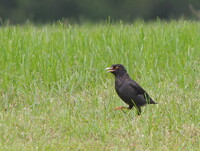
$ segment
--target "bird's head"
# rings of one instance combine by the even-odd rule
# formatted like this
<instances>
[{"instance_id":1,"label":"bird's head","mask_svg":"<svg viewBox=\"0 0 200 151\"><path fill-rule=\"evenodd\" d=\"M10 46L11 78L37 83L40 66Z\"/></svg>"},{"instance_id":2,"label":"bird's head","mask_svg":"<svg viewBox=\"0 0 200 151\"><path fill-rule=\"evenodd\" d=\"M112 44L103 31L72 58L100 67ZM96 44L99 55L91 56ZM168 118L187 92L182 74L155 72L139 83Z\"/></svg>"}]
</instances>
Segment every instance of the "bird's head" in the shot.
<instances>
[{"instance_id":1,"label":"bird's head","mask_svg":"<svg viewBox=\"0 0 200 151\"><path fill-rule=\"evenodd\" d=\"M112 65L112 66L105 69L106 70L108 71L106 72L111 72L112 74L117 75L121 74L126 73L126 70L124 66L120 64L116 64Z\"/></svg>"}]
</instances>

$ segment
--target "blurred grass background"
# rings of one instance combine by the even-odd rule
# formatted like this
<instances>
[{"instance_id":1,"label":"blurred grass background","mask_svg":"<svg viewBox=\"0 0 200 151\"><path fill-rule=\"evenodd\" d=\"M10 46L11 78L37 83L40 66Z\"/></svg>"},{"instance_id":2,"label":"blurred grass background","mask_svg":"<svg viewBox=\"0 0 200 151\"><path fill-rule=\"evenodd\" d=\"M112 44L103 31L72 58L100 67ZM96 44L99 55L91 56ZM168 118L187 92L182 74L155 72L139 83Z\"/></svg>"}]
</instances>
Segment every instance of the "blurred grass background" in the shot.
<instances>
[{"instance_id":1,"label":"blurred grass background","mask_svg":"<svg viewBox=\"0 0 200 151\"><path fill-rule=\"evenodd\" d=\"M158 18L165 20L178 19L183 18L193 20L200 20L200 11L199 13L200 5L200 0L136 0L78 0L8 0L0 0L0 25L23 24L27 22L31 22L37 24L43 24L52 23L61 20L65 23L68 24L76 23L81 24L87 22L99 22L104 21L109 18L114 22L120 20L130 23L138 19L142 19L146 21L156 20Z\"/></svg>"}]
</instances>

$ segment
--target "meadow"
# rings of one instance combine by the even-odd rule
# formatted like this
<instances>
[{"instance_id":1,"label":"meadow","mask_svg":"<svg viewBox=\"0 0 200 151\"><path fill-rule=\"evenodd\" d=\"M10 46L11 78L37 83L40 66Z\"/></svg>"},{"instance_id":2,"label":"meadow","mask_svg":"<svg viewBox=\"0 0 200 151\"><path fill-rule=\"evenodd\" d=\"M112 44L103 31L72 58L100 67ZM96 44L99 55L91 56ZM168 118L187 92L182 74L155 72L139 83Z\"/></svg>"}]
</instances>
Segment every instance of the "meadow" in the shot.
<instances>
[{"instance_id":1,"label":"meadow","mask_svg":"<svg viewBox=\"0 0 200 151\"><path fill-rule=\"evenodd\" d=\"M200 28L200 21L168 21L158 21L146 23L142 21L138 21L132 24L117 23L113 24L106 23L99 24L67 25L60 23L38 26L30 24L18 26L0 26L0 150L86 150L122 150L151 151L155 150L176 151L197 151L200 147ZM142 107L142 115L138 117L135 109L128 111L116 111L112 109L119 106L126 106L117 95L114 88L114 76L103 69L117 63L123 64L127 69L129 75L143 87L158 104Z\"/></svg>"}]
</instances>

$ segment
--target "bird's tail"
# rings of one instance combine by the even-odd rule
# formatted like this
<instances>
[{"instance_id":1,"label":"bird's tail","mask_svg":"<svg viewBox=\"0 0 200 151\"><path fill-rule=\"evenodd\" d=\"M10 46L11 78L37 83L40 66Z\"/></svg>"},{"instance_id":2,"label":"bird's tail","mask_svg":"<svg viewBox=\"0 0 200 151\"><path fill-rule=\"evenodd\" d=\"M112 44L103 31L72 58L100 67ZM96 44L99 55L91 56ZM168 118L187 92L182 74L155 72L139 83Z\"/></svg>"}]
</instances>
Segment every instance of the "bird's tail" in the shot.
<instances>
[{"instance_id":1,"label":"bird's tail","mask_svg":"<svg viewBox=\"0 0 200 151\"><path fill-rule=\"evenodd\" d=\"M154 101L154 100L150 98L150 102L148 103L153 104L158 104L158 103Z\"/></svg>"},{"instance_id":2,"label":"bird's tail","mask_svg":"<svg viewBox=\"0 0 200 151\"><path fill-rule=\"evenodd\" d=\"M157 103L146 93L145 92L145 97L148 105L149 104L159 104Z\"/></svg>"}]
</instances>

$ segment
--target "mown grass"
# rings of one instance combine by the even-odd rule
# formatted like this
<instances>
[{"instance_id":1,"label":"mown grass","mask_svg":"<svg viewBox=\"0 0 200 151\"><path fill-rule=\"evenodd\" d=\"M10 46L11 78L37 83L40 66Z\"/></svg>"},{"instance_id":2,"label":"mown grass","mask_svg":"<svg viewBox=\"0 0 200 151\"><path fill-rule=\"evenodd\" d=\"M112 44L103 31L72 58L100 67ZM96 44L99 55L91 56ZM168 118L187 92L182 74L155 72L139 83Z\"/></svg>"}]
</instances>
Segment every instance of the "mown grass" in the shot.
<instances>
[{"instance_id":1,"label":"mown grass","mask_svg":"<svg viewBox=\"0 0 200 151\"><path fill-rule=\"evenodd\" d=\"M138 22L129 25L121 24L82 25L82 26L58 24L42 26L25 25L21 26L8 26L0 28L0 104L0 150L138 150L188 150L198 150L200 146L200 122L199 118L200 112L200 44L200 22L180 21L162 22L158 21L150 23ZM126 67L131 77L141 84L158 104L144 107L141 118L136 117L135 111L114 111L113 108L124 104L118 97L114 89L114 77L103 69L115 63L121 63Z\"/></svg>"}]
</instances>

